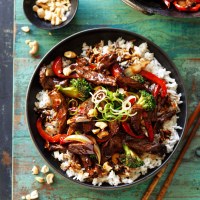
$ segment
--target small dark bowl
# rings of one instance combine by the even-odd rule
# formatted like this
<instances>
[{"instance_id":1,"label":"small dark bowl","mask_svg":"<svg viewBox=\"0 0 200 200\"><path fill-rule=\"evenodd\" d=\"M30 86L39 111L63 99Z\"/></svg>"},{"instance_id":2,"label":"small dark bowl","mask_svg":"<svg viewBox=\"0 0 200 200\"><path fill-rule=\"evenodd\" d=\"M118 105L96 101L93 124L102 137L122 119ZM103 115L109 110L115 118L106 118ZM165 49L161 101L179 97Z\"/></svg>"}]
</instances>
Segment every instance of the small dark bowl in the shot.
<instances>
[{"instance_id":1,"label":"small dark bowl","mask_svg":"<svg viewBox=\"0 0 200 200\"><path fill-rule=\"evenodd\" d=\"M185 91L181 78L177 70L172 62L162 50L156 45L152 42L145 38L137 34L123 30L118 29L106 28L102 28L98 29L93 29L80 32L68 37L60 42L49 51L41 60L32 76L27 92L26 105L26 117L31 137L41 155L51 167L55 169L56 171L67 179L84 186L95 189L109 190L114 189L125 188L142 182L146 180L156 174L166 163L171 157L176 150L181 140L185 126L187 115L187 107ZM138 45L144 42L147 42L149 50L154 53L155 56L162 65L165 66L167 70L171 71L171 76L175 79L178 84L178 88L177 92L182 94L181 100L184 102L180 106L180 111L178 120L177 124L184 129L177 131L180 137L180 141L176 145L172 153L168 154L164 160L161 166L153 169L149 170L147 174L139 177L136 181L131 184L123 184L116 186L111 186L107 184L103 184L102 186L95 186L90 183L83 183L68 177L65 172L60 169L60 165L59 161L55 160L51 154L51 153L44 149L44 140L40 136L36 128L36 123L38 116L34 110L34 102L36 102L36 94L43 89L42 88L39 82L39 71L42 66L49 63L53 60L58 56L63 54L65 51L70 50L75 51L78 55L82 50L82 45L85 41L89 45L93 45L97 43L102 40L106 42L109 40L114 41L121 37L126 40L135 40L135 45Z\"/></svg>"},{"instance_id":2,"label":"small dark bowl","mask_svg":"<svg viewBox=\"0 0 200 200\"><path fill-rule=\"evenodd\" d=\"M43 19L39 18L36 12L34 12L32 8L35 4L36 0L24 0L23 5L24 12L27 18L31 23L39 28L47 30L52 30L59 29L69 24L74 17L77 11L78 7L78 0L71 0L71 6L70 11L66 13L67 19L67 20L58 25L53 25L49 22L51 21L46 21Z\"/></svg>"},{"instance_id":3,"label":"small dark bowl","mask_svg":"<svg viewBox=\"0 0 200 200\"><path fill-rule=\"evenodd\" d=\"M161 0L121 0L125 3L131 7L145 14L149 15L158 14L160 15L173 17L180 18L195 18L200 17L200 11L196 12L181 12L172 6L168 9Z\"/></svg>"}]
</instances>

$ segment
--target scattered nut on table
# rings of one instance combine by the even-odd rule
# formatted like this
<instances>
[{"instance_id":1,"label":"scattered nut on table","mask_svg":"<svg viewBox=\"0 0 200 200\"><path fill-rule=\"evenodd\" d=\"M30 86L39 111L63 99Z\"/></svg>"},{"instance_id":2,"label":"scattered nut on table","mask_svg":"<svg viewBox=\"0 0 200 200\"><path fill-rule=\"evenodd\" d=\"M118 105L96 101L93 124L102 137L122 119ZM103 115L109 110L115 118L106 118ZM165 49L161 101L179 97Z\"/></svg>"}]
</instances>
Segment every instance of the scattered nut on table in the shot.
<instances>
[{"instance_id":1,"label":"scattered nut on table","mask_svg":"<svg viewBox=\"0 0 200 200\"><path fill-rule=\"evenodd\" d=\"M32 170L32 174L35 175L39 174L39 168L37 166L33 166Z\"/></svg>"},{"instance_id":2,"label":"scattered nut on table","mask_svg":"<svg viewBox=\"0 0 200 200\"><path fill-rule=\"evenodd\" d=\"M53 182L54 174L53 173L49 173L46 177L46 180L47 184L52 184Z\"/></svg>"},{"instance_id":3,"label":"scattered nut on table","mask_svg":"<svg viewBox=\"0 0 200 200\"><path fill-rule=\"evenodd\" d=\"M40 183L44 183L45 181L43 177L41 177L37 176L36 178L35 176L35 180Z\"/></svg>"},{"instance_id":4,"label":"scattered nut on table","mask_svg":"<svg viewBox=\"0 0 200 200\"><path fill-rule=\"evenodd\" d=\"M36 199L40 198L39 197L38 191L36 190L33 191L29 194L25 195L27 196L22 196L21 199L31 200Z\"/></svg>"},{"instance_id":5,"label":"scattered nut on table","mask_svg":"<svg viewBox=\"0 0 200 200\"><path fill-rule=\"evenodd\" d=\"M31 49L29 52L30 55L34 55L38 52L39 48L39 44L36 40L32 41L30 40L26 40L25 42L28 46L29 44L29 46Z\"/></svg>"},{"instance_id":6,"label":"scattered nut on table","mask_svg":"<svg viewBox=\"0 0 200 200\"><path fill-rule=\"evenodd\" d=\"M45 165L41 168L41 172L45 174L45 173L49 172L49 167Z\"/></svg>"},{"instance_id":7,"label":"scattered nut on table","mask_svg":"<svg viewBox=\"0 0 200 200\"><path fill-rule=\"evenodd\" d=\"M22 31L27 33L30 32L30 28L28 26L25 26L21 27L21 29Z\"/></svg>"},{"instance_id":8,"label":"scattered nut on table","mask_svg":"<svg viewBox=\"0 0 200 200\"><path fill-rule=\"evenodd\" d=\"M67 20L67 18L66 14L70 9L71 5L70 0L53 0L55 1L49 0L37 0L35 5L32 7L33 11L37 13L38 17L47 21L50 21L52 25L58 25Z\"/></svg>"}]
</instances>

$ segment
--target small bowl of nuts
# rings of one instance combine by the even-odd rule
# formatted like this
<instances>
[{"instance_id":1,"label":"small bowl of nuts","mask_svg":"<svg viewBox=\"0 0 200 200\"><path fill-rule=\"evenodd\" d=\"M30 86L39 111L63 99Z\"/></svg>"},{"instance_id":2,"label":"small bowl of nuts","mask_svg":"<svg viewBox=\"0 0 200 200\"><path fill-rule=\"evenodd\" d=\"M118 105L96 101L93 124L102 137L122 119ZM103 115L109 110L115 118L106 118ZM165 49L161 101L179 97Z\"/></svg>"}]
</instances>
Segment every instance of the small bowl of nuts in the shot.
<instances>
[{"instance_id":1,"label":"small bowl of nuts","mask_svg":"<svg viewBox=\"0 0 200 200\"><path fill-rule=\"evenodd\" d=\"M52 30L61 28L69 24L75 15L78 7L78 0L32 0L34 1L28 0L24 0L23 6L25 14L29 21L39 28L48 30Z\"/></svg>"}]
</instances>

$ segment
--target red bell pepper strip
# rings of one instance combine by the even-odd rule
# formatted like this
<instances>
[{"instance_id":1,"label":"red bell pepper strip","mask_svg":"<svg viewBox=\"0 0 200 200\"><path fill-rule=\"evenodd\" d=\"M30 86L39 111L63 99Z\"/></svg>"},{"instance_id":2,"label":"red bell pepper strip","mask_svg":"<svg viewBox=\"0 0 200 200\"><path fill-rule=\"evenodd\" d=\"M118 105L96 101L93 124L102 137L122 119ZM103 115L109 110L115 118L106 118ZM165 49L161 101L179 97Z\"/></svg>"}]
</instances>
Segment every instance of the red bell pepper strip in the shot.
<instances>
[{"instance_id":1,"label":"red bell pepper strip","mask_svg":"<svg viewBox=\"0 0 200 200\"><path fill-rule=\"evenodd\" d=\"M148 114L145 112L144 111L143 116L145 127L148 133L148 138L150 142L153 142L154 140L154 133L153 128L151 122L148 118Z\"/></svg>"},{"instance_id":2,"label":"red bell pepper strip","mask_svg":"<svg viewBox=\"0 0 200 200\"><path fill-rule=\"evenodd\" d=\"M112 76L116 78L117 77L121 75L122 75L122 70L119 65L120 64L116 63L113 65L112 64L111 71Z\"/></svg>"},{"instance_id":3,"label":"red bell pepper strip","mask_svg":"<svg viewBox=\"0 0 200 200\"><path fill-rule=\"evenodd\" d=\"M52 67L52 69L56 76L58 76L60 78L77 78L79 77L78 74L73 74L69 76L64 76L66 75L62 74L62 65L63 67L62 61L62 57L57 57L54 61Z\"/></svg>"},{"instance_id":4,"label":"red bell pepper strip","mask_svg":"<svg viewBox=\"0 0 200 200\"><path fill-rule=\"evenodd\" d=\"M143 70L140 72L140 76L141 75L147 79L157 84L161 87L162 91L161 92L161 96L164 97L167 95L167 89L165 81L161 79L155 75L150 72Z\"/></svg>"},{"instance_id":5,"label":"red bell pepper strip","mask_svg":"<svg viewBox=\"0 0 200 200\"><path fill-rule=\"evenodd\" d=\"M155 85L153 92L153 96L156 97L157 97L160 90L160 85L156 84L158 85Z\"/></svg>"},{"instance_id":6,"label":"red bell pepper strip","mask_svg":"<svg viewBox=\"0 0 200 200\"><path fill-rule=\"evenodd\" d=\"M122 126L123 128L126 132L127 133L131 136L138 139L142 139L146 136L144 135L136 135L132 130L129 124L125 121L123 123L122 121Z\"/></svg>"},{"instance_id":7,"label":"red bell pepper strip","mask_svg":"<svg viewBox=\"0 0 200 200\"><path fill-rule=\"evenodd\" d=\"M200 4L199 0L196 1L197 4L194 6L186 6L188 5L184 6L181 5L177 2L179 1L174 1L173 3L177 10L181 11L185 11L196 12L200 9L200 5L199 2Z\"/></svg>"},{"instance_id":8,"label":"red bell pepper strip","mask_svg":"<svg viewBox=\"0 0 200 200\"><path fill-rule=\"evenodd\" d=\"M60 137L64 134L58 134L54 136L51 136L43 130L42 123L42 119L40 118L39 117L36 123L36 126L39 133L43 139L51 143L56 143L60 141Z\"/></svg>"}]
</instances>

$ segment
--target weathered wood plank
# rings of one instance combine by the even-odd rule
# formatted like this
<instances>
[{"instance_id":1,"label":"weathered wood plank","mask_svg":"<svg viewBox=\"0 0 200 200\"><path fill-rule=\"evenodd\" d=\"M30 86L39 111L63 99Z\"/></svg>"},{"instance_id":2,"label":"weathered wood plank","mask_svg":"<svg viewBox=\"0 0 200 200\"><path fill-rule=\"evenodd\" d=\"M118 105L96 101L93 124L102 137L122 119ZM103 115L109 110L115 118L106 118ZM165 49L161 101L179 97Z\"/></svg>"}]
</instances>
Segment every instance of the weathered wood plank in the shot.
<instances>
[{"instance_id":1,"label":"weathered wood plank","mask_svg":"<svg viewBox=\"0 0 200 200\"><path fill-rule=\"evenodd\" d=\"M200 98L200 72L199 68L200 62L200 42L199 38L200 26L200 19L175 19L156 15L152 16L147 16L133 10L120 1L113 0L107 1L96 0L98 1L83 0L79 1L79 8L75 17L68 27L56 31L52 31L50 36L49 31L41 30L31 25L25 17L22 11L22 0L15 0L15 12L16 34L14 44L14 61L13 86L14 90L13 115L13 195L14 199L20 199L21 196L30 192L37 188L40 194L40 199L73 199L77 200L94 199L107 199L112 200L117 199L140 199L142 195L150 183L151 179L143 183L125 190L113 191L102 191L90 190L74 184L66 180L56 173L55 183L51 186L48 186L35 182L34 177L31 173L31 169L34 164L38 164L41 166L46 163L39 154L30 138L25 118L25 99L27 87L31 76L41 57L60 40L76 32L90 28L99 27L110 27L121 28L141 34L154 42L166 52L176 65L182 77L188 93L189 113L193 110ZM166 195L165 199L200 199L200 170L200 164L199 159L195 154L195 149L200 145L200 132L199 130L182 162ZM39 58L31 58L28 52L29 48L25 43L25 39L38 40L40 45ZM152 195L150 199L154 200L171 167L181 149L180 147L171 160L169 166ZM29 25L31 29L30 33L23 33L20 28L25 25Z\"/></svg>"}]
</instances>

